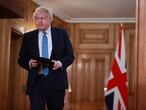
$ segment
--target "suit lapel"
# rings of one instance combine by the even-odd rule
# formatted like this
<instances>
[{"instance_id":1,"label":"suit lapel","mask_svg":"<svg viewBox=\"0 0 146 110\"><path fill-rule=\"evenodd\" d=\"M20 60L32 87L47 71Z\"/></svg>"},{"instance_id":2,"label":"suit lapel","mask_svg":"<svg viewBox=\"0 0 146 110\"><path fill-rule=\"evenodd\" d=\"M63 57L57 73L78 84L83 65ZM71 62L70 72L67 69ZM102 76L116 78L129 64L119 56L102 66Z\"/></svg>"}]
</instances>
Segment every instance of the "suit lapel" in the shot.
<instances>
[{"instance_id":1,"label":"suit lapel","mask_svg":"<svg viewBox=\"0 0 146 110\"><path fill-rule=\"evenodd\" d=\"M52 58L54 55L57 41L57 33L53 27L51 27L51 31L52 41L52 50L50 59L52 59Z\"/></svg>"},{"instance_id":2,"label":"suit lapel","mask_svg":"<svg viewBox=\"0 0 146 110\"><path fill-rule=\"evenodd\" d=\"M34 52L36 57L40 56L39 55L39 51L38 40L38 30L35 31L33 37L34 35Z\"/></svg>"}]
</instances>

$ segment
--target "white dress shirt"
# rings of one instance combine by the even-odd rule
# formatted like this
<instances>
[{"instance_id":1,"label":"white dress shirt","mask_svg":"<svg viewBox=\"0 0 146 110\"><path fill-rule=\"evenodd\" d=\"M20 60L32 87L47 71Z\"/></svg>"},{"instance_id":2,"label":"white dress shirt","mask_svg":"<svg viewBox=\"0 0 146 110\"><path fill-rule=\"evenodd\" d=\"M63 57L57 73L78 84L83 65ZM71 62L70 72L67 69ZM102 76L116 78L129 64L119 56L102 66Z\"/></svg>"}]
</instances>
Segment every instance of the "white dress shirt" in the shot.
<instances>
[{"instance_id":1,"label":"white dress shirt","mask_svg":"<svg viewBox=\"0 0 146 110\"><path fill-rule=\"evenodd\" d=\"M51 27L50 27L45 31L46 33L46 34L48 42L48 58L50 59L51 54L52 50L52 40L51 31ZM42 57L42 38L44 33L41 31L39 31L38 41L39 47L39 56Z\"/></svg>"}]
</instances>

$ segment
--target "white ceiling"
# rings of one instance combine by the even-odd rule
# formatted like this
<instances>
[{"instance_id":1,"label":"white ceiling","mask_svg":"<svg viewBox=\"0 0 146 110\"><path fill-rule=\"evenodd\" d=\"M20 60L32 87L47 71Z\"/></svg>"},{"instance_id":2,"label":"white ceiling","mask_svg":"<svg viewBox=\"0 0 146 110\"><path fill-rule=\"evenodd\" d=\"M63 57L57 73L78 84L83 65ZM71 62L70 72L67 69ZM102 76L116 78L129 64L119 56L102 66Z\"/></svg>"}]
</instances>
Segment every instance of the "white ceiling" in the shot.
<instances>
[{"instance_id":1,"label":"white ceiling","mask_svg":"<svg viewBox=\"0 0 146 110\"><path fill-rule=\"evenodd\" d=\"M102 23L110 23L128 22L128 23L135 22L135 16L136 0L32 0L35 2L40 5L42 5L46 7L52 8L55 15L60 18L66 22L75 23L93 23L97 22Z\"/></svg>"}]
</instances>

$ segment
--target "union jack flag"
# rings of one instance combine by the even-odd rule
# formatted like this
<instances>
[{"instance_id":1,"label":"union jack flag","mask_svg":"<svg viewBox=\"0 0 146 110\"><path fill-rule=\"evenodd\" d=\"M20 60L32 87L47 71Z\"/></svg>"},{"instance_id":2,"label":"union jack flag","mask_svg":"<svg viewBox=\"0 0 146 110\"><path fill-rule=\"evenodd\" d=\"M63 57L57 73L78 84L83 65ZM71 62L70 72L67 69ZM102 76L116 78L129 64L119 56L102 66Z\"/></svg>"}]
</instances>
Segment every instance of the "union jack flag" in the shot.
<instances>
[{"instance_id":1,"label":"union jack flag","mask_svg":"<svg viewBox=\"0 0 146 110\"><path fill-rule=\"evenodd\" d=\"M109 78L107 84L107 88L105 92L105 102L107 106L108 110L127 110L128 102L128 87L127 76L127 72L125 64L126 63L125 61L126 59L125 54L125 50L124 35L124 31L123 26L121 23L120 30L119 39L116 50L114 59L111 72L110 73Z\"/></svg>"}]
</instances>

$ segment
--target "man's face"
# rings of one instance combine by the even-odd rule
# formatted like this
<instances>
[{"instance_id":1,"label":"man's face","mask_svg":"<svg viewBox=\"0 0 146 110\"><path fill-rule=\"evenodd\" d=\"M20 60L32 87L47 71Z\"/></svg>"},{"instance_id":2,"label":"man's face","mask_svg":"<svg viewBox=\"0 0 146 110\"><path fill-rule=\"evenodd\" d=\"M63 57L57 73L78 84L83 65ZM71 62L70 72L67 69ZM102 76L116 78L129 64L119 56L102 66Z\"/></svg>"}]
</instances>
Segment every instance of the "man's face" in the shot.
<instances>
[{"instance_id":1,"label":"man's face","mask_svg":"<svg viewBox=\"0 0 146 110\"><path fill-rule=\"evenodd\" d=\"M47 14L45 12L41 12L37 14L35 18L36 27L40 30L43 31L47 30L51 22L51 18L49 18Z\"/></svg>"}]
</instances>

